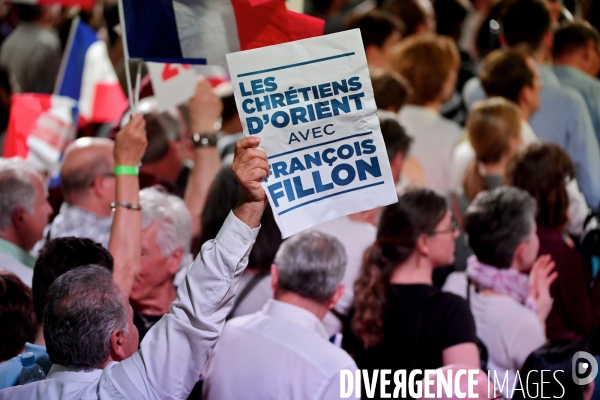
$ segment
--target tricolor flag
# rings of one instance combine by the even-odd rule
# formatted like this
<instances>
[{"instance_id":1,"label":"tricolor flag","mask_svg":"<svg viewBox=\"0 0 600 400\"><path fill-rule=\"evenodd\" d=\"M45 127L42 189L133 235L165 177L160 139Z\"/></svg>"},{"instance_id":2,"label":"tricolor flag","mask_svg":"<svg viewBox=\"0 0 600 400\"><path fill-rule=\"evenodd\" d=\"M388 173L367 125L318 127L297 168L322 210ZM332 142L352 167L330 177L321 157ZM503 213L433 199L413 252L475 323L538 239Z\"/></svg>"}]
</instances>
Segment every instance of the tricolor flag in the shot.
<instances>
[{"instance_id":1,"label":"tricolor flag","mask_svg":"<svg viewBox=\"0 0 600 400\"><path fill-rule=\"evenodd\" d=\"M40 170L52 172L58 169L60 157L66 146L75 138L76 132L77 113L76 102L71 98L53 95L25 93L13 95L11 104L10 117L3 154L4 157L13 157L18 156L29 160Z\"/></svg>"},{"instance_id":2,"label":"tricolor flag","mask_svg":"<svg viewBox=\"0 0 600 400\"><path fill-rule=\"evenodd\" d=\"M288 11L284 0L122 0L125 25L126 49L129 58L140 58L145 60L166 63L210 64L226 66L225 55L229 53L323 35L324 20Z\"/></svg>"},{"instance_id":3,"label":"tricolor flag","mask_svg":"<svg viewBox=\"0 0 600 400\"><path fill-rule=\"evenodd\" d=\"M11 0L12 3L24 4L39 5L49 5L56 4L60 5L64 7L78 7L84 10L91 10L95 4L95 0Z\"/></svg>"},{"instance_id":4,"label":"tricolor flag","mask_svg":"<svg viewBox=\"0 0 600 400\"><path fill-rule=\"evenodd\" d=\"M69 97L78 101L79 114L82 123L97 122L103 123L120 119L123 112L127 107L127 100L109 58L106 44L97 38L96 33L88 26L78 19L74 19L55 89L55 94Z\"/></svg>"}]
</instances>

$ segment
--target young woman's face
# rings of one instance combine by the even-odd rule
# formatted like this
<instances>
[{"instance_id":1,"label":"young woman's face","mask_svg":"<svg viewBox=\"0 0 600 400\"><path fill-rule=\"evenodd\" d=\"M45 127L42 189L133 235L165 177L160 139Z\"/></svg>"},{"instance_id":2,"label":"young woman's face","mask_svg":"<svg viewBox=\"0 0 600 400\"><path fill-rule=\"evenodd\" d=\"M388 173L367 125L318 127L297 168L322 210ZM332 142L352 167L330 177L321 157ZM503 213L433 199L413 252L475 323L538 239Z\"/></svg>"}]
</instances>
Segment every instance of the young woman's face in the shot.
<instances>
[{"instance_id":1,"label":"young woman's face","mask_svg":"<svg viewBox=\"0 0 600 400\"><path fill-rule=\"evenodd\" d=\"M451 211L447 211L445 215L436 228L435 232L429 236L430 244L430 254L429 256L434 267L444 266L454 263L455 241L459 234L458 228L452 220Z\"/></svg>"}]
</instances>

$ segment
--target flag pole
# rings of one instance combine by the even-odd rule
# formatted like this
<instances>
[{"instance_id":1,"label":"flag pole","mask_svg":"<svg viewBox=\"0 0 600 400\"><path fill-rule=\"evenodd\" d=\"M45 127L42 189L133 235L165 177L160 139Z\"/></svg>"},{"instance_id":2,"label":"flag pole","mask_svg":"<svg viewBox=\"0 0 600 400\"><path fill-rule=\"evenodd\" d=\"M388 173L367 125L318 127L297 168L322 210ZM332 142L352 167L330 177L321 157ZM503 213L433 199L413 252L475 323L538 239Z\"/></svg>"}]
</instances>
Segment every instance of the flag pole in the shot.
<instances>
[{"instance_id":1,"label":"flag pole","mask_svg":"<svg viewBox=\"0 0 600 400\"><path fill-rule=\"evenodd\" d=\"M119 18L120 19L121 35L124 53L124 63L125 69L129 103L130 105L130 115L133 116L137 113L136 106L133 100L133 93L131 75L129 65L129 56L126 29L124 11L123 0L118 0Z\"/></svg>"},{"instance_id":2,"label":"flag pole","mask_svg":"<svg viewBox=\"0 0 600 400\"><path fill-rule=\"evenodd\" d=\"M135 94L135 98L134 102L136 109L137 109L139 105L140 89L141 91L140 85L142 66L143 61L141 60L142 59L138 60L136 77Z\"/></svg>"},{"instance_id":3,"label":"flag pole","mask_svg":"<svg viewBox=\"0 0 600 400\"><path fill-rule=\"evenodd\" d=\"M80 16L75 16L73 20L70 28L69 35L66 46L65 51L62 58L60 68L55 82L54 93L56 95L58 95L61 87L64 80L64 76L72 48L75 35L80 22Z\"/></svg>"}]
</instances>

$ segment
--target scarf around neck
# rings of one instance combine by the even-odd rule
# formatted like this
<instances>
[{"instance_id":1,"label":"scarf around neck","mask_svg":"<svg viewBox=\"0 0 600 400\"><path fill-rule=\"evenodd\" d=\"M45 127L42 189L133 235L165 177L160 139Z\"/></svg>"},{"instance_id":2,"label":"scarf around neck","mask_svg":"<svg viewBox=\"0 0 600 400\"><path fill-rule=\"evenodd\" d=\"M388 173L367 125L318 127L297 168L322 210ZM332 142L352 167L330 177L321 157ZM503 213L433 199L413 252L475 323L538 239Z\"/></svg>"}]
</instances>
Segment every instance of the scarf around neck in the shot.
<instances>
[{"instance_id":1,"label":"scarf around neck","mask_svg":"<svg viewBox=\"0 0 600 400\"><path fill-rule=\"evenodd\" d=\"M481 263L476 256L471 256L467 261L467 266L466 273L467 277L475 283L478 290L485 289L489 289L502 294L510 296L531 310L537 313L537 305L533 299L528 295L530 284L529 277L526 275L514 269L499 269L495 267Z\"/></svg>"}]
</instances>

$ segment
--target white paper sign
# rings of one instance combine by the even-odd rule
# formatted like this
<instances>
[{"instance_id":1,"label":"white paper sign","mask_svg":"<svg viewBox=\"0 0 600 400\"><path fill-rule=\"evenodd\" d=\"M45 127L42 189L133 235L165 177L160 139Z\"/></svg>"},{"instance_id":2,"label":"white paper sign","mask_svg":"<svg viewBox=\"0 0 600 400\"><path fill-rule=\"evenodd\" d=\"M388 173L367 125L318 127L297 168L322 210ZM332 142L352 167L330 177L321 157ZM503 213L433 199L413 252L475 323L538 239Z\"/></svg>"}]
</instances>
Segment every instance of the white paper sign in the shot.
<instances>
[{"instance_id":1,"label":"white paper sign","mask_svg":"<svg viewBox=\"0 0 600 400\"><path fill-rule=\"evenodd\" d=\"M197 79L195 70L191 65L185 64L177 64L163 63L147 62L147 65L152 83L153 90L158 102L158 111L161 112L166 110L173 106L183 103L193 97L196 86Z\"/></svg>"},{"instance_id":2,"label":"white paper sign","mask_svg":"<svg viewBox=\"0 0 600 400\"><path fill-rule=\"evenodd\" d=\"M359 29L262 48L229 54L227 58L237 105L245 135L258 135L261 139L260 149L265 151L269 159L270 175L263 184L282 235L286 237L328 220L396 202L397 196L376 112L376 106Z\"/></svg>"}]
</instances>

